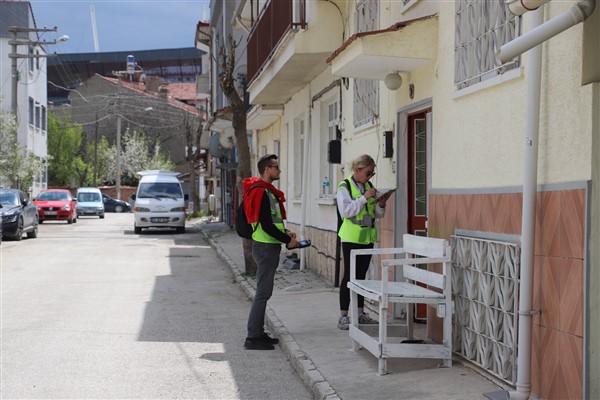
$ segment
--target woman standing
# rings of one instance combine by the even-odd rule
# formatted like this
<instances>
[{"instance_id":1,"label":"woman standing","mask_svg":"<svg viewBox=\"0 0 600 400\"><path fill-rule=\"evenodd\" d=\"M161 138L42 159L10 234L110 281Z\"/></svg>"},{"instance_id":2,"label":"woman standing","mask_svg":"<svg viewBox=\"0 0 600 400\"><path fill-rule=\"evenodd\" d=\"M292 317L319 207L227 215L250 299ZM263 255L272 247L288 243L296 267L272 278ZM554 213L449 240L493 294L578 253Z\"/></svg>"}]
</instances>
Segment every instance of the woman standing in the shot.
<instances>
[{"instance_id":1,"label":"woman standing","mask_svg":"<svg viewBox=\"0 0 600 400\"><path fill-rule=\"evenodd\" d=\"M344 272L339 294L340 310L340 316L338 322L338 328L344 330L349 329L350 320L348 312L350 301L350 294L347 284L350 278L350 252L354 249L369 249L373 248L378 236L375 220L385 215L385 205L391 194L389 193L376 199L376 190L369 180L375 173L376 164L371 156L364 154L353 160L351 167L353 174L339 183L337 193L337 199L338 209L343 221L338 233L341 239L344 265ZM361 255L356 258L356 279L363 280L370 265L371 255ZM358 298L359 324L377 324L364 310L364 297L359 295Z\"/></svg>"}]
</instances>

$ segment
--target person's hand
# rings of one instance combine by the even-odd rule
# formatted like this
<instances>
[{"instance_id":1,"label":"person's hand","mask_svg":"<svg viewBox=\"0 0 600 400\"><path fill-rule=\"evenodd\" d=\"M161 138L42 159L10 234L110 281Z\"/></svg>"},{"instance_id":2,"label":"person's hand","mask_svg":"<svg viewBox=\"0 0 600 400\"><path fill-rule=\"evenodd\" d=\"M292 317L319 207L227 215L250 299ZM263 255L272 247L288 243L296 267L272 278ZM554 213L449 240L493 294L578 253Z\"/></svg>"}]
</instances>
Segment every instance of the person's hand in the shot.
<instances>
[{"instance_id":1,"label":"person's hand","mask_svg":"<svg viewBox=\"0 0 600 400\"><path fill-rule=\"evenodd\" d=\"M296 233L295 233L291 231L287 230L286 232L288 236L292 238L292 239L296 239L297 236Z\"/></svg>"},{"instance_id":2,"label":"person's hand","mask_svg":"<svg viewBox=\"0 0 600 400\"><path fill-rule=\"evenodd\" d=\"M391 196L392 192L387 192L387 193L383 195L378 199L379 203L378 203L381 208L385 207L387 201Z\"/></svg>"},{"instance_id":3,"label":"person's hand","mask_svg":"<svg viewBox=\"0 0 600 400\"><path fill-rule=\"evenodd\" d=\"M287 249L293 249L298 247L299 246L299 242L297 241L295 237L296 236L294 233L294 237L292 239L286 246Z\"/></svg>"},{"instance_id":4,"label":"person's hand","mask_svg":"<svg viewBox=\"0 0 600 400\"><path fill-rule=\"evenodd\" d=\"M367 190L364 194L365 199L368 199L375 196L377 192L378 191L374 188L370 188L372 189Z\"/></svg>"}]
</instances>

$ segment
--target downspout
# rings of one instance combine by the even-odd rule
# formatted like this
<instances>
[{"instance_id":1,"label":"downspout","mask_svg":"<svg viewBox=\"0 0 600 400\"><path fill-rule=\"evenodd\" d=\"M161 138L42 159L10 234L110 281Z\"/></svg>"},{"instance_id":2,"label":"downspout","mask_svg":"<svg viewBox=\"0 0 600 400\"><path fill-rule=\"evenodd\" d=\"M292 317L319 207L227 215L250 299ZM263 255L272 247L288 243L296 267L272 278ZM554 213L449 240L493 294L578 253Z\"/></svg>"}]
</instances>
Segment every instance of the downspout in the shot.
<instances>
[{"instance_id":1,"label":"downspout","mask_svg":"<svg viewBox=\"0 0 600 400\"><path fill-rule=\"evenodd\" d=\"M543 24L543 12L540 8L532 14L532 29L525 34L501 47L498 56L502 64L531 49L528 57L527 80L527 107L525 141L523 199L522 211L521 264L519 295L519 306L517 370L516 390L509 393L511 399L525 400L529 399L531 388L531 336L532 316L535 312L532 307L533 267L535 239L535 226L537 182L538 149L540 102L542 50L541 44L550 38L582 21L591 15L595 7L595 0L588 0L579 2L568 10Z\"/></svg>"},{"instance_id":2,"label":"downspout","mask_svg":"<svg viewBox=\"0 0 600 400\"><path fill-rule=\"evenodd\" d=\"M311 129L311 96L310 85L307 85L307 102L305 115L306 117L306 121L304 125L304 133L303 153L304 158L302 163L303 167L302 176L302 192L301 215L300 238L306 240L305 233L306 217L308 193L307 193L309 170L309 133ZM304 270L306 267L306 259L305 248L300 249L300 270Z\"/></svg>"},{"instance_id":3,"label":"downspout","mask_svg":"<svg viewBox=\"0 0 600 400\"><path fill-rule=\"evenodd\" d=\"M497 56L503 63L512 59L543 42L571 27L583 21L593 13L595 6L595 0L585 0L577 2L573 7L552 19L540 25L533 28L525 34L502 46Z\"/></svg>"}]
</instances>

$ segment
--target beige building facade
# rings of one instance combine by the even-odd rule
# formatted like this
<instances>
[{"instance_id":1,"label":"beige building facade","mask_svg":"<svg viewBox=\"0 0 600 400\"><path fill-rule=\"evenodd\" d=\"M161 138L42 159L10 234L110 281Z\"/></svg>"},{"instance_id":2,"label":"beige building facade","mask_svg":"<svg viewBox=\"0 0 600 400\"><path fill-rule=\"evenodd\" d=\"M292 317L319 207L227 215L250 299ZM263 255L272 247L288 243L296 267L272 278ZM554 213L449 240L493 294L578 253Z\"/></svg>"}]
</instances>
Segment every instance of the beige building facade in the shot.
<instances>
[{"instance_id":1,"label":"beige building facade","mask_svg":"<svg viewBox=\"0 0 600 400\"><path fill-rule=\"evenodd\" d=\"M350 174L349 165L358 154L369 153L377 162L377 174L372 181L377 188L397 188L393 204L380 224L380 247L401 246L400 239L407 232L452 240L454 249L455 293L454 347L459 358L486 371L516 397L528 395L539 399L599 397L598 358L599 301L600 277L600 198L597 184L600 173L600 6L587 17L542 42L539 72L540 93L537 107L530 105L535 64L531 50L501 62L496 55L502 46L528 33L536 24L557 19L580 3L551 1L539 10L518 17L511 14L503 2L458 1L454 2L398 1L290 1L286 10L274 10L276 2L264 2L256 14L241 6L239 15L249 22L248 89L251 107L247 117L256 156L277 152L283 172L279 187L286 192L289 225L314 244L301 252L302 267L313 269L333 282L337 281L335 191L339 182ZM265 19L268 14L289 15L289 26L273 27L272 48L253 51L251 41L267 28ZM439 320L425 311L422 318L428 322L428 338L439 339ZM341 142L341 161L329 163L331 141ZM527 205L528 185L533 185L534 208ZM527 240L528 220L533 221L531 244ZM532 182L528 162L537 165ZM403 310L396 309L393 316L400 318Z\"/></svg>"}]
</instances>

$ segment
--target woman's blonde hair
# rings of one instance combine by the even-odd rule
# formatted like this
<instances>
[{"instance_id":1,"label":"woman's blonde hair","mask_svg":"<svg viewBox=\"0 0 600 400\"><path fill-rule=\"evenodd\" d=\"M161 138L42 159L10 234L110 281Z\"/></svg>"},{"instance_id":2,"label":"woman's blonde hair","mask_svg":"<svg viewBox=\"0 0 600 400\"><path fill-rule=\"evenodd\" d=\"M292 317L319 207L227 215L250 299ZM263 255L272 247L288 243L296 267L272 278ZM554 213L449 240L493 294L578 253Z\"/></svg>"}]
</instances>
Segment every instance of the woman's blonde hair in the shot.
<instances>
[{"instance_id":1,"label":"woman's blonde hair","mask_svg":"<svg viewBox=\"0 0 600 400\"><path fill-rule=\"evenodd\" d=\"M374 160L371 156L367 154L363 154L358 157L352 161L351 168L354 172L354 169L361 169L370 166L376 167L375 161Z\"/></svg>"}]
</instances>

